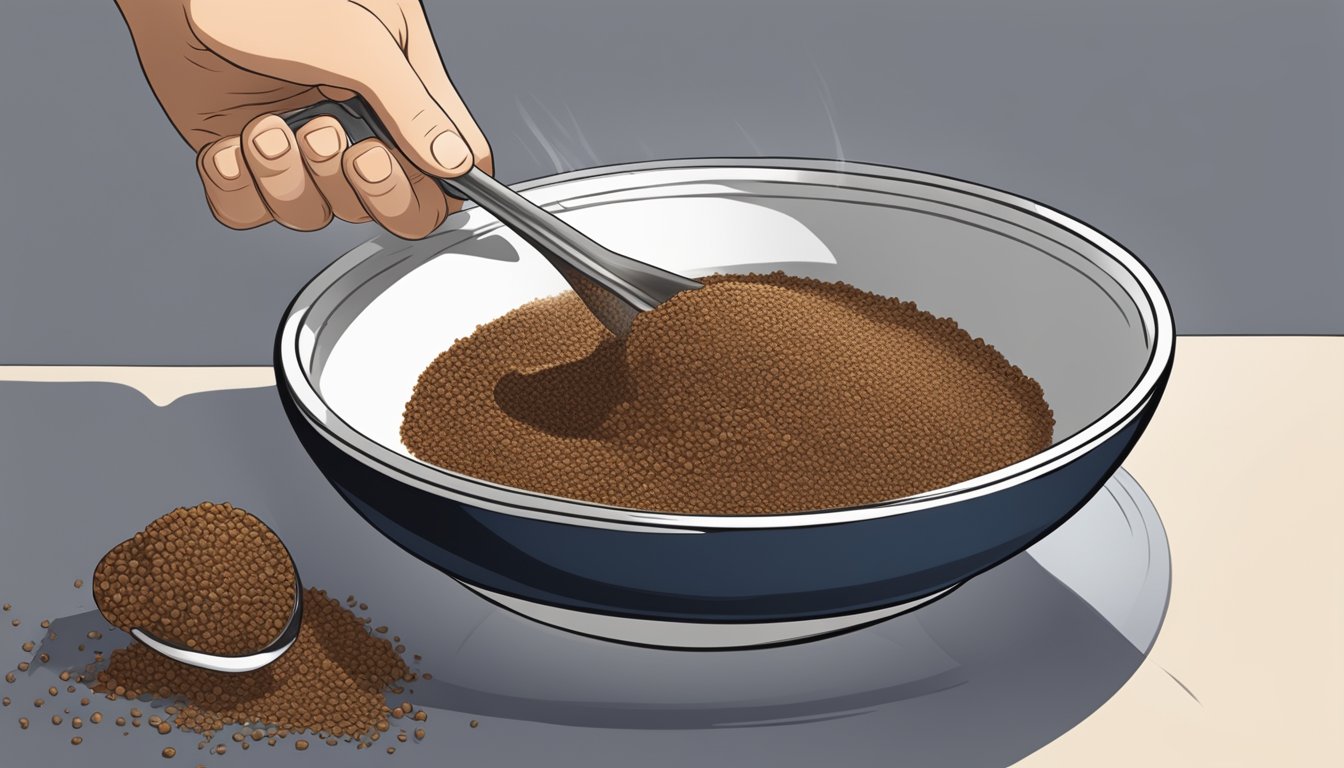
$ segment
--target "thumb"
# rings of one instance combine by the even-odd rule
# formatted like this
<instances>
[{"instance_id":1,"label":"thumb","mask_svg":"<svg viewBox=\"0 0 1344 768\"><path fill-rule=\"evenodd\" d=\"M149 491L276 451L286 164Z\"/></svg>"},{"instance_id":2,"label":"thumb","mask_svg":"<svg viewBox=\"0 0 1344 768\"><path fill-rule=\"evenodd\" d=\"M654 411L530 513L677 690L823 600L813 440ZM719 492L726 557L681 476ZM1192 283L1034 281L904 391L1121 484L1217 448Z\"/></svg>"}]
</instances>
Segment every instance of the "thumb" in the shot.
<instances>
[{"instance_id":1,"label":"thumb","mask_svg":"<svg viewBox=\"0 0 1344 768\"><path fill-rule=\"evenodd\" d=\"M366 90L354 89L367 100L406 157L428 175L450 179L465 173L474 165L474 155L457 127L427 91L411 70L408 78L400 78L381 87L374 87Z\"/></svg>"},{"instance_id":2,"label":"thumb","mask_svg":"<svg viewBox=\"0 0 1344 768\"><path fill-rule=\"evenodd\" d=\"M293 0L281 4L266 0L196 0L188 5L191 26L199 39L218 54L241 67L290 82L315 86L331 86L359 93L369 102L403 153L427 175L451 178L462 174L474 165L474 157L455 124L430 94L388 28L368 10L353 3L333 3L322 0Z\"/></svg>"}]
</instances>

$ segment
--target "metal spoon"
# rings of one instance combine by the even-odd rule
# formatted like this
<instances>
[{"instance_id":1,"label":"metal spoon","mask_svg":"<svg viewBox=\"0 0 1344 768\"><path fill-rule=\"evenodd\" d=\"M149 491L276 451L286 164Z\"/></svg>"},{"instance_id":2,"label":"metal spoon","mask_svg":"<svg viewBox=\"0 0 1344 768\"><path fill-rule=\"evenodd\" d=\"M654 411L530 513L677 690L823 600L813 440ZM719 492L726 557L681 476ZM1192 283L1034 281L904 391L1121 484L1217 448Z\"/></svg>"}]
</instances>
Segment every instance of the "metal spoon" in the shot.
<instances>
[{"instance_id":1,"label":"metal spoon","mask_svg":"<svg viewBox=\"0 0 1344 768\"><path fill-rule=\"evenodd\" d=\"M439 184L449 195L474 201L538 250L561 274L602 324L617 337L626 336L637 313L652 309L680 292L702 287L699 282L628 257L606 248L480 170L472 167L466 174L451 180L438 179ZM343 102L327 101L287 114L283 117L293 130L318 116L329 115L338 120L353 143L375 136L390 147L396 146L372 108L360 96Z\"/></svg>"},{"instance_id":2,"label":"metal spoon","mask_svg":"<svg viewBox=\"0 0 1344 768\"><path fill-rule=\"evenodd\" d=\"M206 653L155 637L140 628L130 628L130 634L156 652L181 663L210 670L233 673L250 672L265 666L278 658L292 646L299 633L302 616L302 598L303 588L296 568L294 602L290 618L280 635L262 649L251 654L239 655L222 655Z\"/></svg>"}]
</instances>

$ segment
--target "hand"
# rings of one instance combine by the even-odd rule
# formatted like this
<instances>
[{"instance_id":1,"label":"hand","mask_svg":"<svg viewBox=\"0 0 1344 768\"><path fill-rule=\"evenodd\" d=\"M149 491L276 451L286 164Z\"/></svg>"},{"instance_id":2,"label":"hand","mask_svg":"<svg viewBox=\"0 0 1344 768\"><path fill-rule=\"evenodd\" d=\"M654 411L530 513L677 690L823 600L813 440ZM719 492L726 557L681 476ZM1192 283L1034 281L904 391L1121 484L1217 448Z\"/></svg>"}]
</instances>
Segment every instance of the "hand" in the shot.
<instances>
[{"instance_id":1,"label":"hand","mask_svg":"<svg viewBox=\"0 0 1344 768\"><path fill-rule=\"evenodd\" d=\"M334 217L353 222L373 220L403 238L421 238L436 229L462 202L446 196L431 177L452 178L476 166L489 173L493 170L489 145L447 76L419 2L403 0L118 0L149 84L172 123L197 153L197 165L211 210L219 221L235 229L253 228L272 220L299 231L321 229ZM343 100L359 93L370 103L405 154L371 138L352 147L336 119L319 116L293 132L278 115L327 99Z\"/></svg>"}]
</instances>

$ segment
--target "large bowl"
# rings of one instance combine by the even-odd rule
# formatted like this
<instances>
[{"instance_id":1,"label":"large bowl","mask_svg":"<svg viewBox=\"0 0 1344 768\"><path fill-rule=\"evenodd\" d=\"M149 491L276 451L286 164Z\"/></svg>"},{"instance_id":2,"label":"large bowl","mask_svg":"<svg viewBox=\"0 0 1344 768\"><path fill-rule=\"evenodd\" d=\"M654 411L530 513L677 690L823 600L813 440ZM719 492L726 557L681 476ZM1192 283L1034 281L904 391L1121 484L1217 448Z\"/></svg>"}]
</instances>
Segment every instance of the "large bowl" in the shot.
<instances>
[{"instance_id":1,"label":"large bowl","mask_svg":"<svg viewBox=\"0 0 1344 768\"><path fill-rule=\"evenodd\" d=\"M964 181L889 167L819 161L733 159L646 163L569 173L519 186L531 198L616 250L688 275L780 269L908 299L982 337L1041 384L1057 419L1054 445L1027 460L943 489L866 506L770 516L679 515L620 508L534 493L456 474L414 459L398 440L402 412L420 372L459 336L523 303L568 287L538 254L482 210L471 208L450 218L444 233L412 244L387 236L365 243L331 264L302 289L284 316L274 353L281 397L294 428L313 460L352 507L397 544L498 604L548 624L619 641L688 648L727 648L797 641L872 623L927 602L1028 547L1078 510L1114 472L1144 429L1158 402L1173 362L1174 334L1170 307L1152 274L1118 244L1079 221L1026 199Z\"/></svg>"}]
</instances>

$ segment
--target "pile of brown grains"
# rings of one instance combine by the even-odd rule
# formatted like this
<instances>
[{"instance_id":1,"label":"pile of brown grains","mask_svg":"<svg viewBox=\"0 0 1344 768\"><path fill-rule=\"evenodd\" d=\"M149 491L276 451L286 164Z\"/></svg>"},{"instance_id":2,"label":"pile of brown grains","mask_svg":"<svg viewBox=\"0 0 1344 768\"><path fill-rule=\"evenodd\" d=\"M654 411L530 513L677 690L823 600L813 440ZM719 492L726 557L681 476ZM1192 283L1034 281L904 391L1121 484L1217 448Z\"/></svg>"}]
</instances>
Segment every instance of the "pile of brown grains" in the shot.
<instances>
[{"instance_id":1,"label":"pile of brown grains","mask_svg":"<svg viewBox=\"0 0 1344 768\"><path fill-rule=\"evenodd\" d=\"M111 652L107 667L99 672L93 690L132 700L143 695L183 701L173 712L172 722L182 729L212 733L232 724L265 723L273 730L252 732L254 740L306 731L356 739L386 731L392 708L385 703L385 692L415 678L387 639L370 634L364 622L320 590L309 588L304 593L302 626L294 645L273 663L255 672L233 674L204 670L177 663L138 643ZM410 703L398 705L409 717Z\"/></svg>"},{"instance_id":2,"label":"pile of brown grains","mask_svg":"<svg viewBox=\"0 0 1344 768\"><path fill-rule=\"evenodd\" d=\"M124 630L138 627L156 637L205 652L224 655L242 655L260 650L281 634L293 611L296 579L293 563L279 538L258 518L229 504L202 503L192 508L179 508L157 520L107 553L94 571L93 586L94 599L106 620Z\"/></svg>"},{"instance_id":3,"label":"pile of brown grains","mask_svg":"<svg viewBox=\"0 0 1344 768\"><path fill-rule=\"evenodd\" d=\"M415 457L462 474L541 493L625 507L689 514L771 514L873 503L945 487L1023 460L1051 445L1054 419L1040 386L982 340L908 302L868 293L848 285L775 274L708 276L702 289L682 294L637 319L623 344L609 335L572 293L533 302L481 327L443 353L421 374L405 412L400 437Z\"/></svg>"}]
</instances>

